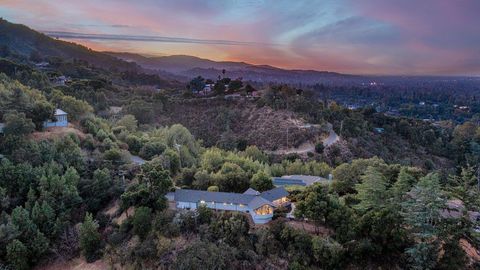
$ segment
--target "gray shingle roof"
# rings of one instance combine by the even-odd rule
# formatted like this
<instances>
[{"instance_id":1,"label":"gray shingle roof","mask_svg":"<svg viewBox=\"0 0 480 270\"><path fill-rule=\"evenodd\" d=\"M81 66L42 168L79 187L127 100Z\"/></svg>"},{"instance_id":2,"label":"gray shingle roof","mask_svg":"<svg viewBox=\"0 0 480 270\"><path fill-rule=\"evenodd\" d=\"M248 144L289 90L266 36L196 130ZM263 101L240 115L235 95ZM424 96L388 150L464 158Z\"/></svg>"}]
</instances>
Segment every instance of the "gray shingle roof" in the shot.
<instances>
[{"instance_id":1,"label":"gray shingle roof","mask_svg":"<svg viewBox=\"0 0 480 270\"><path fill-rule=\"evenodd\" d=\"M251 188L248 188L243 194L255 195L259 195L261 193L259 192L258 191Z\"/></svg>"},{"instance_id":2,"label":"gray shingle roof","mask_svg":"<svg viewBox=\"0 0 480 270\"><path fill-rule=\"evenodd\" d=\"M287 184L292 185L304 185L308 186L313 184L317 182L320 182L329 181L325 178L316 176L306 175L284 175L286 176L278 177L274 177L273 180L274 184L279 185L283 185Z\"/></svg>"},{"instance_id":3,"label":"gray shingle roof","mask_svg":"<svg viewBox=\"0 0 480 270\"><path fill-rule=\"evenodd\" d=\"M279 187L259 194L260 195L248 194L253 191L258 192L252 189L247 190L244 194L237 193L217 192L211 192L207 191L197 190L180 189L176 190L173 196L175 201L198 203L198 202L203 201L207 202L226 203L241 204L248 205L250 208L255 209L263 205L267 204L273 206L272 202L288 195L288 193L283 187Z\"/></svg>"},{"instance_id":4,"label":"gray shingle roof","mask_svg":"<svg viewBox=\"0 0 480 270\"><path fill-rule=\"evenodd\" d=\"M271 202L267 200L262 197L258 196L255 196L248 204L249 208L252 209L256 209L264 205L267 205L274 206Z\"/></svg>"},{"instance_id":5,"label":"gray shingle roof","mask_svg":"<svg viewBox=\"0 0 480 270\"><path fill-rule=\"evenodd\" d=\"M268 191L262 192L260 196L267 200L271 202L278 199L288 196L289 194L285 189L284 187L278 187Z\"/></svg>"}]
</instances>

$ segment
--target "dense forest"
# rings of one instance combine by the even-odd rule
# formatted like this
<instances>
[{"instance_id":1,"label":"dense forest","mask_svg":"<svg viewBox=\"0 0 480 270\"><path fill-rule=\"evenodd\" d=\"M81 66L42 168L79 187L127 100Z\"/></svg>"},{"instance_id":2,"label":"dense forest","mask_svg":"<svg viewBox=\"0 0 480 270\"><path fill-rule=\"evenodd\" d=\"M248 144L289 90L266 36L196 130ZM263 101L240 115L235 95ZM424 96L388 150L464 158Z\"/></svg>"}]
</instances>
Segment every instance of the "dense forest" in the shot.
<instances>
[{"instance_id":1,"label":"dense forest","mask_svg":"<svg viewBox=\"0 0 480 270\"><path fill-rule=\"evenodd\" d=\"M480 168L480 116L477 111L461 119L454 117L433 122L412 116L391 116L370 106L351 110L313 89L281 84L263 85L236 79L236 86L226 90L227 72L211 83L217 90L205 97L192 93L195 87L203 88L206 83L200 76L183 83L137 68L131 70L113 69L91 64L79 54L70 57L56 53L66 44L56 43L55 55L43 50L15 51L6 44L0 51L0 117L3 129L0 135L0 269L31 269L81 258L90 263L100 263L104 268L121 269L454 269L475 269L479 267ZM164 195L177 189L189 189L241 193L250 188L265 192L273 187L272 177L285 175L311 175L334 179L307 187L288 186L289 200L295 204L292 218L287 218L288 209L275 209L274 220L265 225L254 225L249 216L234 212L223 212L201 207L194 211L174 209ZM53 119L57 107L68 113L69 127L45 129L42 123ZM274 154L275 148L294 147L306 142L312 143L314 148L306 153ZM324 146L321 140L328 126L342 138L336 143ZM279 126L299 122L284 140L282 131L275 133ZM268 113L273 116L255 121L251 115L260 116ZM258 97L246 97L253 91L262 92ZM235 100L228 99L228 95L237 95ZM59 84L59 77L69 78Z\"/></svg>"}]
</instances>

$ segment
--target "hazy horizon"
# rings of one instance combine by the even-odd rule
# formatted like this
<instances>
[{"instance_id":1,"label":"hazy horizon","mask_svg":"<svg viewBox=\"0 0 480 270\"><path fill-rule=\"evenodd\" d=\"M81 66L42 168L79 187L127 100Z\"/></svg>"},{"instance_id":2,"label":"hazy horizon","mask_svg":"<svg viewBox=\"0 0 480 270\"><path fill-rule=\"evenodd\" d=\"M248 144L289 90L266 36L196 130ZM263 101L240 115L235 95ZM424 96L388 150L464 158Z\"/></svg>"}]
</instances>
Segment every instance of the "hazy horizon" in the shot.
<instances>
[{"instance_id":1,"label":"hazy horizon","mask_svg":"<svg viewBox=\"0 0 480 270\"><path fill-rule=\"evenodd\" d=\"M217 61L234 61L292 69L304 69L364 75L435 75L480 76L480 36L477 27L480 23L480 2L471 0L452 1L391 1L369 0L360 2L351 0L333 1L277 1L273 4L268 1L198 1L186 0L173 2L148 0L130 1L117 1L107 0L100 3L88 0L76 3L52 0L40 0L33 3L28 0L5 0L0 6L0 16L15 23L20 23L52 36L84 45L95 50L136 53L144 55L189 55Z\"/></svg>"}]
</instances>

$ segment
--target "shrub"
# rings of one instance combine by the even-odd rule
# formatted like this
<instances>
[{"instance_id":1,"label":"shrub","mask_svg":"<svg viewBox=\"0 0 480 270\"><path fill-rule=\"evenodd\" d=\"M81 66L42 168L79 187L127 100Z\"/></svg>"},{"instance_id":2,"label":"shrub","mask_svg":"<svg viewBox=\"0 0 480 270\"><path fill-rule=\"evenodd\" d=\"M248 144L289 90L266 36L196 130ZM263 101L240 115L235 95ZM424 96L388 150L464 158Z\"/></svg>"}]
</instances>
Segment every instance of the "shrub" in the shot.
<instances>
[{"instance_id":1,"label":"shrub","mask_svg":"<svg viewBox=\"0 0 480 270\"><path fill-rule=\"evenodd\" d=\"M207 190L211 192L219 192L219 187L217 186L209 186Z\"/></svg>"},{"instance_id":2,"label":"shrub","mask_svg":"<svg viewBox=\"0 0 480 270\"><path fill-rule=\"evenodd\" d=\"M148 142L142 147L139 154L142 158L149 159L157 155L161 155L166 149L167 148L165 144L160 142Z\"/></svg>"}]
</instances>

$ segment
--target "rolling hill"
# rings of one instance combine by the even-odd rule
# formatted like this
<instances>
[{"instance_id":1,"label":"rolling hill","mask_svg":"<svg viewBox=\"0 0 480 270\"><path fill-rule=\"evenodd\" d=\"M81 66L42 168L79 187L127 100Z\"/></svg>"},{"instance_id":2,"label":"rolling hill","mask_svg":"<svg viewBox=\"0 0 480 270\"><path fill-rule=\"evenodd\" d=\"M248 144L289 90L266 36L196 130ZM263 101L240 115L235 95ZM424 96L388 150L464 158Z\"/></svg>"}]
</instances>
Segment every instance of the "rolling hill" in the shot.
<instances>
[{"instance_id":1,"label":"rolling hill","mask_svg":"<svg viewBox=\"0 0 480 270\"><path fill-rule=\"evenodd\" d=\"M186 79L200 75L206 78L214 79L221 75L224 68L227 71L226 76L233 78L242 78L248 81L286 83L298 83L309 84L322 83L329 84L355 80L359 78L358 76L348 75L333 72L309 70L291 70L283 69L267 65L255 65L243 62L221 61L215 61L192 56L180 55L149 57L131 53L107 52L108 54L130 62L135 62L144 68L171 73L178 76L182 76Z\"/></svg>"}]
</instances>

